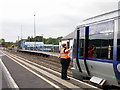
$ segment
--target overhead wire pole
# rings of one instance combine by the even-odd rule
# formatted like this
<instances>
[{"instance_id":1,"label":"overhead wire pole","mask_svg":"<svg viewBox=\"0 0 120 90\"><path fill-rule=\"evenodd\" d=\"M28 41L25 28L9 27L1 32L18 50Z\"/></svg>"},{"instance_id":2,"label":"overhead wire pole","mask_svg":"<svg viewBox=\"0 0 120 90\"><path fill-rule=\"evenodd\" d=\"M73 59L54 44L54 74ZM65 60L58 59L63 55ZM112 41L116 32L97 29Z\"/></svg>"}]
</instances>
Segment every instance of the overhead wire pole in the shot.
<instances>
[{"instance_id":1,"label":"overhead wire pole","mask_svg":"<svg viewBox=\"0 0 120 90\"><path fill-rule=\"evenodd\" d=\"M36 38L35 40L36 34L36 30L35 21L35 17L36 15L34 13L34 40L35 38L34 43L34 51L36 48Z\"/></svg>"},{"instance_id":2,"label":"overhead wire pole","mask_svg":"<svg viewBox=\"0 0 120 90\"><path fill-rule=\"evenodd\" d=\"M18 42L19 40L19 35L18 37Z\"/></svg>"},{"instance_id":3,"label":"overhead wire pole","mask_svg":"<svg viewBox=\"0 0 120 90\"><path fill-rule=\"evenodd\" d=\"M41 33L42 37L42 42L44 43L43 33L42 35Z\"/></svg>"},{"instance_id":4,"label":"overhead wire pole","mask_svg":"<svg viewBox=\"0 0 120 90\"><path fill-rule=\"evenodd\" d=\"M18 37L18 48L19 46L19 35Z\"/></svg>"},{"instance_id":5,"label":"overhead wire pole","mask_svg":"<svg viewBox=\"0 0 120 90\"><path fill-rule=\"evenodd\" d=\"M43 35L42 33L42 41L44 45L44 40ZM44 51L43 48L42 51ZM43 47L44 49L44 46Z\"/></svg>"}]
</instances>

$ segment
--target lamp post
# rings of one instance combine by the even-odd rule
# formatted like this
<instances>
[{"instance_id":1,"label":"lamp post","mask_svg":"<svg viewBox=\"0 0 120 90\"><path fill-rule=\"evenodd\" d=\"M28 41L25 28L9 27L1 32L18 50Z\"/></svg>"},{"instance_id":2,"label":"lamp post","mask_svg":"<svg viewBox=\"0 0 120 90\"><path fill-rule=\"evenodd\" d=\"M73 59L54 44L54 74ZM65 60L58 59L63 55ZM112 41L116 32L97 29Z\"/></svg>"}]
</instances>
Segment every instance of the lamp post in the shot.
<instances>
[{"instance_id":1,"label":"lamp post","mask_svg":"<svg viewBox=\"0 0 120 90\"><path fill-rule=\"evenodd\" d=\"M36 36L36 32L35 21L35 17L36 15L34 13L34 40L35 38ZM35 40L34 41L34 51L36 47L36 40Z\"/></svg>"},{"instance_id":2,"label":"lamp post","mask_svg":"<svg viewBox=\"0 0 120 90\"><path fill-rule=\"evenodd\" d=\"M34 37L36 37L36 32L35 21L35 17L36 15L34 13Z\"/></svg>"}]
</instances>

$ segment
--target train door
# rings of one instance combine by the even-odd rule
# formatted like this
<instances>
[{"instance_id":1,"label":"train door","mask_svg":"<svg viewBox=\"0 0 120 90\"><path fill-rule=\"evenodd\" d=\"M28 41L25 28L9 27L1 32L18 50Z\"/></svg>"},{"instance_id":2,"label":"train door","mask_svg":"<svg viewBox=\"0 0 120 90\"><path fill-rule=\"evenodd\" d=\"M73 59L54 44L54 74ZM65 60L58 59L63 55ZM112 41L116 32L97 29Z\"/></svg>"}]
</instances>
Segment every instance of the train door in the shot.
<instances>
[{"instance_id":1,"label":"train door","mask_svg":"<svg viewBox=\"0 0 120 90\"><path fill-rule=\"evenodd\" d=\"M87 53L86 55L87 50L86 46L87 48L87 39L88 27L80 27L82 28L77 28L77 29L74 34L74 39L73 50L73 54L74 60L78 69L81 74L85 76L90 75L86 60L86 57Z\"/></svg>"},{"instance_id":2,"label":"train door","mask_svg":"<svg viewBox=\"0 0 120 90\"><path fill-rule=\"evenodd\" d=\"M88 37L89 29L88 28L90 27L82 27L78 30L80 30L79 35L79 43L78 41L79 47L79 60L82 72L84 73L82 74L89 75L90 75L89 69L86 61L87 54L88 48L87 49L88 45Z\"/></svg>"},{"instance_id":3,"label":"train door","mask_svg":"<svg viewBox=\"0 0 120 90\"><path fill-rule=\"evenodd\" d=\"M75 70L79 70L77 71L82 72L79 60L79 34L80 30L75 30L74 35L73 44L73 48L72 52L73 50L72 57L73 61L72 59L73 62L73 68L74 66Z\"/></svg>"},{"instance_id":4,"label":"train door","mask_svg":"<svg viewBox=\"0 0 120 90\"><path fill-rule=\"evenodd\" d=\"M120 29L119 31L120 27L119 25L120 23L120 19L116 19L118 20L115 20L114 33L115 31L114 36L114 59L113 66L114 70L118 83L119 87L120 85Z\"/></svg>"},{"instance_id":5,"label":"train door","mask_svg":"<svg viewBox=\"0 0 120 90\"><path fill-rule=\"evenodd\" d=\"M118 33L117 46L117 59L115 55L114 59L114 69L118 82L119 86L120 84L120 32ZM115 49L115 51L116 51L116 50Z\"/></svg>"}]
</instances>

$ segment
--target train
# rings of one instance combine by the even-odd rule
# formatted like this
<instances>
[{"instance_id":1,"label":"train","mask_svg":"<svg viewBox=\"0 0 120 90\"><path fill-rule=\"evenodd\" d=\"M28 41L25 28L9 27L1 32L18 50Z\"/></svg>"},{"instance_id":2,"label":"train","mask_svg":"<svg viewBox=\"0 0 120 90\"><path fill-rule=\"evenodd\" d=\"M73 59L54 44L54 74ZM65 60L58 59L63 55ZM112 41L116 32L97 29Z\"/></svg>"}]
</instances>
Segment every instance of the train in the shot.
<instances>
[{"instance_id":1,"label":"train","mask_svg":"<svg viewBox=\"0 0 120 90\"><path fill-rule=\"evenodd\" d=\"M47 44L38 44L36 43L35 47L34 44L32 45L33 44L29 45L25 45L25 50L33 50L47 52L54 52L59 53L59 45ZM40 43L40 42L39 41L39 43Z\"/></svg>"},{"instance_id":2,"label":"train","mask_svg":"<svg viewBox=\"0 0 120 90\"><path fill-rule=\"evenodd\" d=\"M99 85L100 86L109 85L113 85L119 87L120 87L120 18L119 14L120 10L116 10L103 14L83 20L80 25L76 26L76 28L74 32L72 54L72 59L73 65L72 69L73 77L82 80L88 80L95 84Z\"/></svg>"}]
</instances>

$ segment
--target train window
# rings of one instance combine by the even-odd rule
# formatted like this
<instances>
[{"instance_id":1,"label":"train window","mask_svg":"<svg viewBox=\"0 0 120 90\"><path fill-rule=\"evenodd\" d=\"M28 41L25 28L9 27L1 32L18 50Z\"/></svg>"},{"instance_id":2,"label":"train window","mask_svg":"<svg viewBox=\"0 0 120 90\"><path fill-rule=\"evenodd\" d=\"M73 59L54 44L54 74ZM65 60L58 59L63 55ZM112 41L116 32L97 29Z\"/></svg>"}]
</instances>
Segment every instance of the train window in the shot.
<instances>
[{"instance_id":1,"label":"train window","mask_svg":"<svg viewBox=\"0 0 120 90\"><path fill-rule=\"evenodd\" d=\"M117 60L120 61L120 32L118 33L117 46Z\"/></svg>"},{"instance_id":2,"label":"train window","mask_svg":"<svg viewBox=\"0 0 120 90\"><path fill-rule=\"evenodd\" d=\"M114 28L112 24L114 23L110 21L111 22L102 23L90 26L89 27L89 32L88 47L88 58L97 59L103 59L112 60L113 58L113 28Z\"/></svg>"},{"instance_id":3,"label":"train window","mask_svg":"<svg viewBox=\"0 0 120 90\"><path fill-rule=\"evenodd\" d=\"M74 33L74 37L73 44L73 57L76 57L76 53L77 45L77 29Z\"/></svg>"},{"instance_id":4,"label":"train window","mask_svg":"<svg viewBox=\"0 0 120 90\"><path fill-rule=\"evenodd\" d=\"M105 33L113 32L114 22L115 21L107 21L109 22L105 22L92 25L89 27L90 31L89 32L90 35L93 35Z\"/></svg>"},{"instance_id":5,"label":"train window","mask_svg":"<svg viewBox=\"0 0 120 90\"><path fill-rule=\"evenodd\" d=\"M84 56L84 48L85 44L84 46L85 42L85 29L84 28L80 28L80 33L79 40L80 38L79 45L79 56L82 57Z\"/></svg>"}]
</instances>

